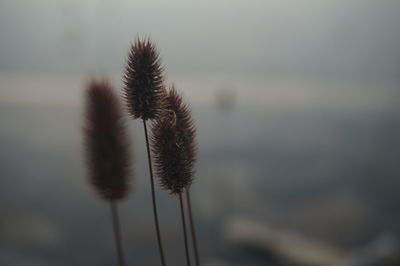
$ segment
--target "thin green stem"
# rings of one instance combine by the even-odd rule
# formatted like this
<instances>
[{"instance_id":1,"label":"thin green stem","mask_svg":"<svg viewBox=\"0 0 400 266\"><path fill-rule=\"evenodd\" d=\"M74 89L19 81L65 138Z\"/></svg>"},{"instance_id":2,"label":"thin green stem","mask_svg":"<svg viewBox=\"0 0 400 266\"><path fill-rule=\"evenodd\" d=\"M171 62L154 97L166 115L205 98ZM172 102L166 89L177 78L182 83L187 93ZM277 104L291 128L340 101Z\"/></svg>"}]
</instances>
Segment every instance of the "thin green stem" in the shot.
<instances>
[{"instance_id":1,"label":"thin green stem","mask_svg":"<svg viewBox=\"0 0 400 266\"><path fill-rule=\"evenodd\" d=\"M144 130L145 134L146 144L148 159L149 170L150 174L151 192L153 209L154 219L156 231L158 245L160 256L162 266L166 266L165 260L164 253L161 236L160 231L158 216L157 206L156 202L155 193L154 179L153 175L152 164L151 158L149 141L147 129L146 120L143 119Z\"/></svg>"}]
</instances>

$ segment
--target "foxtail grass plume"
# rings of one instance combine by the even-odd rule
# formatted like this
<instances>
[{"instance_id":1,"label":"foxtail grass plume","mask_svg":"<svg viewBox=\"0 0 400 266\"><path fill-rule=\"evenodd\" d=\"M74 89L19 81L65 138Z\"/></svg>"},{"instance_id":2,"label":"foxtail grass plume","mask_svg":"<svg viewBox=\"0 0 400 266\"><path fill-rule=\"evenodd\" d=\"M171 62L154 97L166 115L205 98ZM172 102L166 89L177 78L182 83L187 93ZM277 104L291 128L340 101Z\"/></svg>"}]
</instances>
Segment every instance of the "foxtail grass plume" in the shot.
<instances>
[{"instance_id":1,"label":"foxtail grass plume","mask_svg":"<svg viewBox=\"0 0 400 266\"><path fill-rule=\"evenodd\" d=\"M143 39L137 38L135 42L132 46L128 56L128 60L124 75L124 93L128 109L133 119L141 118L143 123L148 161L151 193L154 217L158 246L160 254L160 258L162 266L166 266L159 223L158 219L158 215L152 166L146 122L149 119L155 119L159 114L161 107L161 102L164 95L163 74L163 68L160 62L160 57L154 44L148 39Z\"/></svg>"},{"instance_id":2,"label":"foxtail grass plume","mask_svg":"<svg viewBox=\"0 0 400 266\"><path fill-rule=\"evenodd\" d=\"M164 99L164 109L160 116L155 121L152 130L153 134L152 141L152 148L155 161L156 172L160 180L160 184L163 188L168 190L173 194L180 194L185 188L189 188L192 182L194 173L194 165L196 158L196 154L197 148L195 138L196 132L189 108L183 101L181 95L172 87L167 93Z\"/></svg>"},{"instance_id":3,"label":"foxtail grass plume","mask_svg":"<svg viewBox=\"0 0 400 266\"><path fill-rule=\"evenodd\" d=\"M89 180L96 190L99 195L104 199L113 201L123 199L127 194L129 190L129 181L131 174L130 161L131 163L131 155L128 149L130 145L123 120L122 109L118 98L107 81L93 81L88 84L86 94L86 105L85 114L86 118L84 126L84 135L86 147L86 154L89 173Z\"/></svg>"},{"instance_id":4,"label":"foxtail grass plume","mask_svg":"<svg viewBox=\"0 0 400 266\"><path fill-rule=\"evenodd\" d=\"M163 76L163 68L161 65L159 54L154 44L148 39L143 39L138 38L132 46L129 54L124 76L124 91L129 111L133 118L141 118L144 120L153 119L158 115L160 108L160 104L164 93Z\"/></svg>"}]
</instances>

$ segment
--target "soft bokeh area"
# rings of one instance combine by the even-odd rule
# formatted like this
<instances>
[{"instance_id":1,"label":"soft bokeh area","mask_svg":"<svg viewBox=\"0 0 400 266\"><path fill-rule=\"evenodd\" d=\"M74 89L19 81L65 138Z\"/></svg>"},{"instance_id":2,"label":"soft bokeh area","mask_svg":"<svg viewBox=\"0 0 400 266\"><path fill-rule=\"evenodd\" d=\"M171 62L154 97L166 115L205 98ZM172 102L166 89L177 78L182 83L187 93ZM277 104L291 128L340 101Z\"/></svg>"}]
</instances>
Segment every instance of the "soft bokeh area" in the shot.
<instances>
[{"instance_id":1,"label":"soft bokeh area","mask_svg":"<svg viewBox=\"0 0 400 266\"><path fill-rule=\"evenodd\" d=\"M117 265L108 205L97 197L87 182L82 148L83 94L85 85L91 77L108 77L121 95L123 71L130 45L136 36L149 36L158 45L166 71L166 84L175 84L190 105L198 131L199 154L192 194L202 266L278 266L282 265L329 266L400 265L400 1L351 0L255 1L224 0L114 1L88 0L0 0L0 266L60 266ZM142 124L137 120L127 122L134 142L135 168L134 190L120 206L123 237L128 265L159 265L152 215L147 165ZM158 188L161 226L169 265L185 265L178 199Z\"/></svg>"}]
</instances>

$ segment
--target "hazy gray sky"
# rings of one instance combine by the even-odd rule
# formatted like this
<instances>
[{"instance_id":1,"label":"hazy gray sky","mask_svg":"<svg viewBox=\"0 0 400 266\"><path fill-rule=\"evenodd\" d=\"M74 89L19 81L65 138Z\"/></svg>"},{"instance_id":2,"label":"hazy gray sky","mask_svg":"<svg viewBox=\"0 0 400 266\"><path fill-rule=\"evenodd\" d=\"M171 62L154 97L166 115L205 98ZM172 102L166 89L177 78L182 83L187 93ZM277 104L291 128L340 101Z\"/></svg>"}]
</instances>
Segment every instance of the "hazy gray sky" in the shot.
<instances>
[{"instance_id":1,"label":"hazy gray sky","mask_svg":"<svg viewBox=\"0 0 400 266\"><path fill-rule=\"evenodd\" d=\"M76 73L95 71L120 72L131 40L139 33L149 35L157 42L170 73L248 73L265 76L284 75L318 76L343 79L399 79L400 72L400 1L353 0L255 1L212 0L192 1L185 0L149 1L116 0L112 1L88 0L25 0L0 0L0 72L43 72Z\"/></svg>"}]
</instances>

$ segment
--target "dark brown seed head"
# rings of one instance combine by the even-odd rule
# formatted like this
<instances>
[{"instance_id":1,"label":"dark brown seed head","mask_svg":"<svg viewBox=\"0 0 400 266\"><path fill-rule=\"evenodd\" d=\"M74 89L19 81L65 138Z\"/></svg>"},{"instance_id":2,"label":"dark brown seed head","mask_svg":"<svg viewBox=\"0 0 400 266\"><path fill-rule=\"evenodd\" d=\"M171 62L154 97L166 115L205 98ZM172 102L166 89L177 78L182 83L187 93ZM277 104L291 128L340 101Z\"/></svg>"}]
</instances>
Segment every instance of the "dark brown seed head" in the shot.
<instances>
[{"instance_id":1,"label":"dark brown seed head","mask_svg":"<svg viewBox=\"0 0 400 266\"><path fill-rule=\"evenodd\" d=\"M149 119L153 119L158 115L160 108L160 104L164 93L163 76L163 70L158 52L154 44L149 39L145 40L142 40L138 38L132 46L129 54L124 76L125 92L125 96L129 111L133 118L141 118L145 120Z\"/></svg>"},{"instance_id":2,"label":"dark brown seed head","mask_svg":"<svg viewBox=\"0 0 400 266\"><path fill-rule=\"evenodd\" d=\"M129 149L130 145L123 120L122 110L117 96L109 84L105 81L91 81L87 87L86 96L86 107L85 112L86 118L84 126L84 135L86 147L86 156L89 173L89 180L101 197L108 200L118 200L122 199L127 195L129 188L129 179L131 175L130 162L131 164Z\"/></svg>"},{"instance_id":3,"label":"dark brown seed head","mask_svg":"<svg viewBox=\"0 0 400 266\"><path fill-rule=\"evenodd\" d=\"M188 106L183 102L181 97L176 90L172 87L164 98L164 110L154 122L152 130L153 134L152 141L152 148L157 176L159 177L161 186L174 194L181 193L184 188L190 187L193 179L197 148L195 140L196 131L194 125Z\"/></svg>"}]
</instances>

